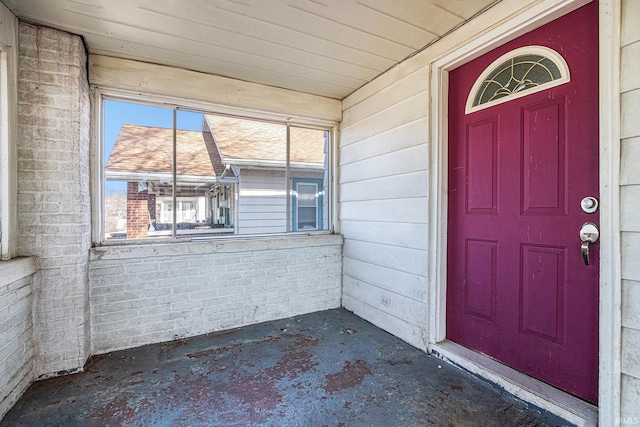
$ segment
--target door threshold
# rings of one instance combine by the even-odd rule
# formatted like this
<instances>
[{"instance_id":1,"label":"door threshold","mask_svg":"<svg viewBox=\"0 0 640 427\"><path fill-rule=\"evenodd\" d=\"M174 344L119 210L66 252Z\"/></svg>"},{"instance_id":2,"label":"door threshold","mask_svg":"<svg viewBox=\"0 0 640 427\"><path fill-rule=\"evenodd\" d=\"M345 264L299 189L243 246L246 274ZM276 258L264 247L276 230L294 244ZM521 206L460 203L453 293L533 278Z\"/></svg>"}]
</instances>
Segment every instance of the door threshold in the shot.
<instances>
[{"instance_id":1,"label":"door threshold","mask_svg":"<svg viewBox=\"0 0 640 427\"><path fill-rule=\"evenodd\" d=\"M430 345L430 353L439 358L444 360L496 385L521 400L532 405L550 412L567 421L579 427L587 427L598 426L598 411L597 407L567 393L520 372L484 355L475 352L451 341L446 341Z\"/></svg>"}]
</instances>

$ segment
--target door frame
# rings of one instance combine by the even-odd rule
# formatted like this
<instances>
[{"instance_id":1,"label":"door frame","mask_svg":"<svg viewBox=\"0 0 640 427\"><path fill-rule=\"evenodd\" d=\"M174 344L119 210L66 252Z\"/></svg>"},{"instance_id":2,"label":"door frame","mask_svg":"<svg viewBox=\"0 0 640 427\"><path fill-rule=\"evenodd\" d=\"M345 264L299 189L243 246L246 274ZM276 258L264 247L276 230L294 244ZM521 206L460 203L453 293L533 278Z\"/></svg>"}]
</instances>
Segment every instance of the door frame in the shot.
<instances>
[{"instance_id":1,"label":"door frame","mask_svg":"<svg viewBox=\"0 0 640 427\"><path fill-rule=\"evenodd\" d=\"M601 238L600 242L599 327L599 386L598 417L600 425L613 425L620 415L621 305L621 256L619 211L620 203L619 167L620 161L620 0L599 0L599 116L600 222ZM447 226L448 120L448 73L452 70L513 39L587 4L591 0L543 0L525 11L496 25L474 39L468 41L430 63L430 142L429 163L431 183L429 187L429 274L431 285L429 289L429 352L439 353L481 376L497 380L462 348L458 353L454 347L445 348L442 344L446 342ZM520 397L553 412L554 404L547 405L554 397L540 398L525 391Z\"/></svg>"}]
</instances>

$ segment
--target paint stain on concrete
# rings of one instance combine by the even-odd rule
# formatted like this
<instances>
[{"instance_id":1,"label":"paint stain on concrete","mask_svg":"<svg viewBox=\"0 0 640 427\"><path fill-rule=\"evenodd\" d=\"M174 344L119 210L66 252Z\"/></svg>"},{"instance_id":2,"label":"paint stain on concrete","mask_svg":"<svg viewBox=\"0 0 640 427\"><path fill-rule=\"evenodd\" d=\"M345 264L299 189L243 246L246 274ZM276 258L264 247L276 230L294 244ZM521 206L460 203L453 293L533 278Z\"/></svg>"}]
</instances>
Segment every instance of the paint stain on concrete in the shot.
<instances>
[{"instance_id":1,"label":"paint stain on concrete","mask_svg":"<svg viewBox=\"0 0 640 427\"><path fill-rule=\"evenodd\" d=\"M356 387L361 384L365 376L371 374L371 371L363 361L358 359L353 364L350 360L344 362L342 370L338 372L326 375L326 383L321 386L327 392L331 394L342 390Z\"/></svg>"}]
</instances>

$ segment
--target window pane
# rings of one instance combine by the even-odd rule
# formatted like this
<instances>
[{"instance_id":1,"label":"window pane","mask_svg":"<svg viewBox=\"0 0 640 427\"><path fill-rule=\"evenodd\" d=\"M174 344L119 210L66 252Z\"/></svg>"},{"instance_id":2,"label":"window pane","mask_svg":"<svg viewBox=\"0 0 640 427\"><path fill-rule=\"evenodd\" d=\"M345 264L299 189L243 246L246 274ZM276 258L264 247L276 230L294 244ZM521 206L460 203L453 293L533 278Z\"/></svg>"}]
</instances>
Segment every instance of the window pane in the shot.
<instances>
[{"instance_id":1,"label":"window pane","mask_svg":"<svg viewBox=\"0 0 640 427\"><path fill-rule=\"evenodd\" d=\"M226 172L213 136L203 113L177 110L176 150L176 224L178 236L187 236L202 237L234 233L233 208L233 196L238 178L230 171Z\"/></svg>"},{"instance_id":2,"label":"window pane","mask_svg":"<svg viewBox=\"0 0 640 427\"><path fill-rule=\"evenodd\" d=\"M328 199L327 194L329 178L328 162L329 140L329 132L325 130L311 129L291 126L290 131L291 138L290 145L290 174L293 183L291 196L293 212L292 223L292 231L300 231L312 229L323 230L328 229Z\"/></svg>"},{"instance_id":3,"label":"window pane","mask_svg":"<svg viewBox=\"0 0 640 427\"><path fill-rule=\"evenodd\" d=\"M105 240L179 236L202 237L230 234L282 233L290 230L328 229L327 215L328 149L328 131L291 126L290 165L287 165L287 126L283 124L175 109L175 131L173 109L127 102L106 100L104 105L105 195ZM287 193L292 195L288 211ZM287 216L293 218L287 228ZM301 185L296 193L295 184Z\"/></svg>"},{"instance_id":4,"label":"window pane","mask_svg":"<svg viewBox=\"0 0 640 427\"><path fill-rule=\"evenodd\" d=\"M105 240L118 239L134 239L162 236L170 236L172 231L172 221L158 223L157 212L158 205L164 201L172 199L172 169L173 145L172 140L173 114L171 109L133 103L105 100L104 107L105 210Z\"/></svg>"},{"instance_id":5,"label":"window pane","mask_svg":"<svg viewBox=\"0 0 640 427\"><path fill-rule=\"evenodd\" d=\"M315 184L306 184L298 183L297 187L298 207L316 207L317 187Z\"/></svg>"},{"instance_id":6,"label":"window pane","mask_svg":"<svg viewBox=\"0 0 640 427\"><path fill-rule=\"evenodd\" d=\"M281 233L286 231L286 125L267 122L207 114L203 123L203 136L213 147L210 158L212 166L216 171L217 184L213 193L218 195L213 204L215 221L227 224L239 234Z\"/></svg>"},{"instance_id":7,"label":"window pane","mask_svg":"<svg viewBox=\"0 0 640 427\"><path fill-rule=\"evenodd\" d=\"M309 230L317 230L317 212L315 207L302 207L298 209L297 225L298 231Z\"/></svg>"}]
</instances>

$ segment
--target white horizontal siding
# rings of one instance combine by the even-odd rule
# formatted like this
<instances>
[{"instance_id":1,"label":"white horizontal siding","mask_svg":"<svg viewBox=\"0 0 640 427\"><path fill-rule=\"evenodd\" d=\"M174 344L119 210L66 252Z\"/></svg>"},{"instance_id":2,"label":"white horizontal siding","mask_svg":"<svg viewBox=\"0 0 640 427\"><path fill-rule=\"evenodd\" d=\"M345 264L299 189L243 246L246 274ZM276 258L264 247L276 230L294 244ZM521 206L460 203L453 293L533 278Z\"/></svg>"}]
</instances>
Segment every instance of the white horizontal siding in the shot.
<instances>
[{"instance_id":1,"label":"white horizontal siding","mask_svg":"<svg viewBox=\"0 0 640 427\"><path fill-rule=\"evenodd\" d=\"M427 197L428 188L425 184L428 179L428 175L427 170L407 173L346 183L341 184L340 199L342 202L364 200L374 200L404 198Z\"/></svg>"},{"instance_id":2,"label":"white horizontal siding","mask_svg":"<svg viewBox=\"0 0 640 427\"><path fill-rule=\"evenodd\" d=\"M374 263L354 259L344 255L343 273L345 277L355 279L387 290L417 301L424 301L426 305L427 292L425 275L418 275L385 266L381 266Z\"/></svg>"},{"instance_id":3,"label":"white horizontal siding","mask_svg":"<svg viewBox=\"0 0 640 427\"><path fill-rule=\"evenodd\" d=\"M426 197L417 197L415 198L393 199L357 201L346 201L341 203L340 210L341 219L348 220L378 221L381 222L401 222L419 224L423 224L427 222L427 217L428 203Z\"/></svg>"},{"instance_id":4,"label":"white horizontal siding","mask_svg":"<svg viewBox=\"0 0 640 427\"><path fill-rule=\"evenodd\" d=\"M407 248L399 246L394 246L383 243L373 242L366 242L350 239L344 244L344 256L355 260L359 260L370 263L375 263L377 266L384 267L419 276L423 276L427 270L427 262L426 251L417 250L412 248Z\"/></svg>"},{"instance_id":5,"label":"white horizontal siding","mask_svg":"<svg viewBox=\"0 0 640 427\"><path fill-rule=\"evenodd\" d=\"M640 27L637 23L637 18L640 14L640 2L633 0L622 0L623 22L621 36L621 171L620 181L622 185L620 194L621 198L620 215L622 235L621 249L622 253L622 360L621 415L623 419L631 419L637 421L640 417L640 359L639 355L640 343L640 268L640 217L637 212L640 207L640 140L640 121L637 116L640 108Z\"/></svg>"},{"instance_id":6,"label":"white horizontal siding","mask_svg":"<svg viewBox=\"0 0 640 427\"><path fill-rule=\"evenodd\" d=\"M351 124L345 121L342 122L341 131L341 145L347 145L363 140L413 121L427 117L429 104L428 95L426 91L412 94L412 95L398 104L389 107L358 122ZM383 102L386 100L373 97L370 102L377 100Z\"/></svg>"},{"instance_id":7,"label":"white horizontal siding","mask_svg":"<svg viewBox=\"0 0 640 427\"><path fill-rule=\"evenodd\" d=\"M416 120L388 130L370 137L364 140L354 142L348 141L341 142L340 153L340 165L346 165L354 162L361 161L387 153L423 144L427 141L427 135L428 129L427 124L423 117Z\"/></svg>"},{"instance_id":8,"label":"white horizontal siding","mask_svg":"<svg viewBox=\"0 0 640 427\"><path fill-rule=\"evenodd\" d=\"M428 231L428 226L425 224L419 224L396 222L386 222L355 220L341 220L341 232L345 235L349 235L349 240L371 242L375 242L387 245L422 250L426 250L428 246L426 238Z\"/></svg>"},{"instance_id":9,"label":"white horizontal siding","mask_svg":"<svg viewBox=\"0 0 640 427\"><path fill-rule=\"evenodd\" d=\"M413 172L426 169L425 159L428 154L424 144L388 153L382 154L378 156L347 164L341 165L340 182L342 184L354 181L359 181L381 177ZM399 188L400 192L404 189Z\"/></svg>"},{"instance_id":10,"label":"white horizontal siding","mask_svg":"<svg viewBox=\"0 0 640 427\"><path fill-rule=\"evenodd\" d=\"M621 102L622 106L621 115L622 119L621 132L621 138L627 138L636 137L640 135L640 121L637 117L637 112L640 111L640 88L635 89L621 94Z\"/></svg>"},{"instance_id":11,"label":"white horizontal siding","mask_svg":"<svg viewBox=\"0 0 640 427\"><path fill-rule=\"evenodd\" d=\"M346 278L343 282L343 291L346 295L353 296L357 296L364 303L370 306L375 306L379 304L385 306L387 313L397 319L407 322L406 318L413 327L424 328L427 316L426 306L423 302L412 299L380 287L356 279Z\"/></svg>"},{"instance_id":12,"label":"white horizontal siding","mask_svg":"<svg viewBox=\"0 0 640 427\"><path fill-rule=\"evenodd\" d=\"M341 231L345 238L343 258L343 306L418 348L426 349L427 298L428 290L427 276L428 170L428 69L421 68L395 81L345 110L341 127L339 189Z\"/></svg>"},{"instance_id":13,"label":"white horizontal siding","mask_svg":"<svg viewBox=\"0 0 640 427\"><path fill-rule=\"evenodd\" d=\"M623 374L621 384L621 394L622 396L621 409L622 420L630 420L629 425L638 424L635 420L640 420L640 379Z\"/></svg>"},{"instance_id":14,"label":"white horizontal siding","mask_svg":"<svg viewBox=\"0 0 640 427\"><path fill-rule=\"evenodd\" d=\"M364 102L347 109L343 112L343 123L356 123L361 122L383 111L391 106L404 103L407 99L407 92L404 88L411 87L416 93L428 89L428 69L422 68L408 75L401 80L396 81L388 86L383 88L374 94Z\"/></svg>"},{"instance_id":15,"label":"white horizontal siding","mask_svg":"<svg viewBox=\"0 0 640 427\"><path fill-rule=\"evenodd\" d=\"M343 296L343 305L346 309L351 311L382 329L398 337L414 347L426 350L427 337L425 333L425 328L416 326L408 322L403 318L397 317L389 314L388 310L380 308L380 305L371 305L364 302L360 296L356 297L345 293Z\"/></svg>"},{"instance_id":16,"label":"white horizontal siding","mask_svg":"<svg viewBox=\"0 0 640 427\"><path fill-rule=\"evenodd\" d=\"M622 19L621 42L621 46L625 46L640 40L640 27L637 20L640 15L640 3L636 0L622 0Z\"/></svg>"},{"instance_id":17,"label":"white horizontal siding","mask_svg":"<svg viewBox=\"0 0 640 427\"><path fill-rule=\"evenodd\" d=\"M640 159L640 136L624 139L621 141L621 185L632 185L640 183L640 167L638 167L638 159Z\"/></svg>"},{"instance_id":18,"label":"white horizontal siding","mask_svg":"<svg viewBox=\"0 0 640 427\"><path fill-rule=\"evenodd\" d=\"M640 301L640 282L634 281L622 280L622 325L625 327L640 330L640 304L637 304L637 301Z\"/></svg>"},{"instance_id":19,"label":"white horizontal siding","mask_svg":"<svg viewBox=\"0 0 640 427\"><path fill-rule=\"evenodd\" d=\"M621 53L621 91L622 93L639 88L640 86L640 70L637 66L636 62L640 55L640 41L635 42L622 48Z\"/></svg>"}]
</instances>

